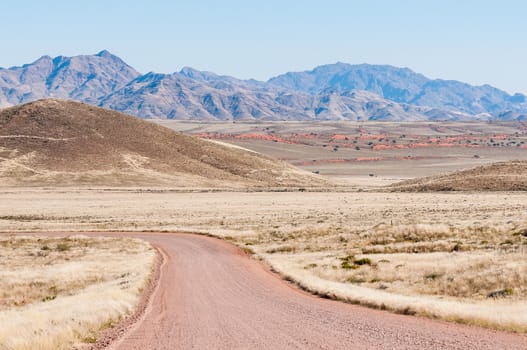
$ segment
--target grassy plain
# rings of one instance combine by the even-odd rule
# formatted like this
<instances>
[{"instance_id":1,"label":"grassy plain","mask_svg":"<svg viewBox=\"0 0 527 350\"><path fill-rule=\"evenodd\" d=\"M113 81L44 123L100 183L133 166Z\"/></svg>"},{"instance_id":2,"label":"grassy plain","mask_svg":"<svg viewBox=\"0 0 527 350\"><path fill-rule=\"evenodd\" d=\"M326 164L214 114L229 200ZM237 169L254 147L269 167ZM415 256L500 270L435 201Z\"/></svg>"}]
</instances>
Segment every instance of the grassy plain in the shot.
<instances>
[{"instance_id":1,"label":"grassy plain","mask_svg":"<svg viewBox=\"0 0 527 350\"><path fill-rule=\"evenodd\" d=\"M176 192L168 190L122 189L11 189L0 192L0 230L5 232L90 231L186 231L212 234L230 240L266 261L276 270L306 288L321 294L400 312L414 313L521 331L527 329L527 294L525 277L527 270L527 201L524 193L398 193L364 192Z\"/></svg>"},{"instance_id":2,"label":"grassy plain","mask_svg":"<svg viewBox=\"0 0 527 350\"><path fill-rule=\"evenodd\" d=\"M234 242L256 258L263 259L286 278L315 293L356 303L403 312L523 332L527 330L527 199L525 192L479 192L403 193L391 192L383 186L402 180L433 175L498 161L527 159L527 128L526 124L452 123L247 123L223 124L162 121L163 125L217 142L224 142L276 157L307 170L327 176L342 186L316 192L277 192L221 191L203 188L183 189L152 187L130 188L66 187L0 187L0 231L6 234L28 232L138 231L195 232L215 235ZM12 305L8 312L18 312Z\"/></svg>"},{"instance_id":3,"label":"grassy plain","mask_svg":"<svg viewBox=\"0 0 527 350\"><path fill-rule=\"evenodd\" d=\"M155 254L150 245L141 240L129 238L90 238L81 235L66 237L25 237L6 234L0 237L0 349L70 349L80 344L94 342L101 330L110 326L134 310L153 267ZM12 216L9 220L34 220L39 218L29 216L24 218Z\"/></svg>"}]
</instances>

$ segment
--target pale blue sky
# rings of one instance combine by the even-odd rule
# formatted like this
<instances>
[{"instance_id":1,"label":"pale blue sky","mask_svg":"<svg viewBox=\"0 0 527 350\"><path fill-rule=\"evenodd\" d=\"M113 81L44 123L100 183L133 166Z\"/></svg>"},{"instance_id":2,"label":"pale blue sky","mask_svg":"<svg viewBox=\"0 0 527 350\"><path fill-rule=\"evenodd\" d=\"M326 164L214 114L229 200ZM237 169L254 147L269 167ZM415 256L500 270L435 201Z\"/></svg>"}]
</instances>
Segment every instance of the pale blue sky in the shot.
<instances>
[{"instance_id":1,"label":"pale blue sky","mask_svg":"<svg viewBox=\"0 0 527 350\"><path fill-rule=\"evenodd\" d=\"M527 2L518 0L486 1L464 0L422 1L412 0L347 0L296 1L288 0L231 0L173 1L163 0L135 1L97 0L83 1L61 0L35 1L12 1L2 2L0 20L1 42L0 67L7 67L31 62L43 55L64 55L91 54L107 48L143 73L150 71L169 73L187 66L243 78L265 79L284 72L310 69L318 65L336 62L386 64L405 66L433 78L456 79L475 84L489 83L510 92L527 92Z\"/></svg>"}]
</instances>

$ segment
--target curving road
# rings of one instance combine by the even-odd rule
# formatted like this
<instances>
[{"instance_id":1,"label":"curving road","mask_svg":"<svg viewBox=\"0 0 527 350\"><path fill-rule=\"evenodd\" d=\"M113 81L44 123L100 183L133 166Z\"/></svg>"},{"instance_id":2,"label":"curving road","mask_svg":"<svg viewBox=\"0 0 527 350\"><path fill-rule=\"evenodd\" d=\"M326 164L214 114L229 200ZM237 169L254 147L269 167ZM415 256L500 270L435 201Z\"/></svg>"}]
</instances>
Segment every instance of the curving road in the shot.
<instances>
[{"instance_id":1,"label":"curving road","mask_svg":"<svg viewBox=\"0 0 527 350\"><path fill-rule=\"evenodd\" d=\"M318 298L302 292L284 282L268 271L258 262L247 258L239 249L218 239L188 234L166 235L140 235L161 249L165 256L159 284L151 299L151 304L142 319L111 347L118 350L146 349L382 349L527 349L527 337L466 326L395 314Z\"/></svg>"}]
</instances>

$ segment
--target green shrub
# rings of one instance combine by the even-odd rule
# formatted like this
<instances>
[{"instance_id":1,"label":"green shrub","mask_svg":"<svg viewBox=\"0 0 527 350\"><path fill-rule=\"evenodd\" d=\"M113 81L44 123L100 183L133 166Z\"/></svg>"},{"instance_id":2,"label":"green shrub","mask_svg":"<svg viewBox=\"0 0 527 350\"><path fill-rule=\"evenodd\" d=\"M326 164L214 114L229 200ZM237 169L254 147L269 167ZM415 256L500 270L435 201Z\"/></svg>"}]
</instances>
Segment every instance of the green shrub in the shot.
<instances>
[{"instance_id":1,"label":"green shrub","mask_svg":"<svg viewBox=\"0 0 527 350\"><path fill-rule=\"evenodd\" d=\"M368 258L360 258L362 259L355 260L354 263L355 264L360 266L365 265L371 265L371 260Z\"/></svg>"},{"instance_id":2,"label":"green shrub","mask_svg":"<svg viewBox=\"0 0 527 350\"><path fill-rule=\"evenodd\" d=\"M424 276L426 278L424 279L430 280L434 280L439 278L443 276L443 274L438 273L434 272L429 274L428 274Z\"/></svg>"}]
</instances>

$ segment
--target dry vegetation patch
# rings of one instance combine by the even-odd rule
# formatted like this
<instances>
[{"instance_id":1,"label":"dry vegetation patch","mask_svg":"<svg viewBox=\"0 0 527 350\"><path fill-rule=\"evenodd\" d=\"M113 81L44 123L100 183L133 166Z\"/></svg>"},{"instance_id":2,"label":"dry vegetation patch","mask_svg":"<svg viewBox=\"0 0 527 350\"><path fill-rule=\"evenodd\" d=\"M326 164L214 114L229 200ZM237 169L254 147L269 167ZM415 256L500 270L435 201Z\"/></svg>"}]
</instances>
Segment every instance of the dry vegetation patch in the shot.
<instances>
[{"instance_id":1,"label":"dry vegetation patch","mask_svg":"<svg viewBox=\"0 0 527 350\"><path fill-rule=\"evenodd\" d=\"M527 238L519 226L510 223L500 227L476 225L460 227L437 224L394 225L378 224L368 228L345 231L336 227L329 227L325 229L294 231L288 234L275 232L261 233L256 240L248 241L250 245L262 245L262 251L271 262L274 254L298 254L306 268L318 277L345 283L354 283L408 295L425 295L448 296L472 299L485 299L492 295L506 297L512 300L527 300L526 276L527 266ZM491 293L504 290L505 293ZM319 253L324 253L322 259Z\"/></svg>"},{"instance_id":2,"label":"dry vegetation patch","mask_svg":"<svg viewBox=\"0 0 527 350\"><path fill-rule=\"evenodd\" d=\"M149 244L141 240L129 238L92 238L84 236L72 236L64 238L38 237L27 237L3 235L0 239L0 317L0 349L63 349L72 348L75 344L94 341L99 331L117 321L126 314L133 310L150 275L155 255L154 251Z\"/></svg>"},{"instance_id":3,"label":"dry vegetation patch","mask_svg":"<svg viewBox=\"0 0 527 350\"><path fill-rule=\"evenodd\" d=\"M424 224L391 224L381 223L367 227L358 226L350 230L330 226L324 229L299 230L288 234L273 232L261 233L256 241L249 241L253 249L262 246L255 251L287 278L315 293L375 307L384 308L406 313L415 313L522 332L527 330L527 239L524 216L519 222L511 220L503 224L474 222L470 225ZM456 217L452 212L449 219Z\"/></svg>"},{"instance_id":4,"label":"dry vegetation patch","mask_svg":"<svg viewBox=\"0 0 527 350\"><path fill-rule=\"evenodd\" d=\"M274 268L313 292L367 305L502 328L523 331L527 329L526 253L527 245L527 200L523 193L504 192L478 193L280 192L269 193L217 192L186 193L169 191L125 190L64 190L60 191L11 189L0 193L0 230L39 231L59 230L98 231L105 230L191 232L200 232L223 237L264 259Z\"/></svg>"},{"instance_id":5,"label":"dry vegetation patch","mask_svg":"<svg viewBox=\"0 0 527 350\"><path fill-rule=\"evenodd\" d=\"M374 188L412 178L430 176L464 169L490 163L514 160L525 160L527 156L527 124L520 122L489 123L485 122L384 122L350 122L346 121L332 122L244 122L238 121L234 124L165 120L156 122L176 130L206 138L230 143L281 159L307 170L331 177L345 185L357 188Z\"/></svg>"},{"instance_id":6,"label":"dry vegetation patch","mask_svg":"<svg viewBox=\"0 0 527 350\"><path fill-rule=\"evenodd\" d=\"M238 188L279 186L288 187L332 186L325 179L297 169L285 163L266 156L184 135L135 117L77 102L52 99L48 99L0 110L0 186L97 186L158 186Z\"/></svg>"},{"instance_id":7,"label":"dry vegetation patch","mask_svg":"<svg viewBox=\"0 0 527 350\"><path fill-rule=\"evenodd\" d=\"M527 191L527 161L510 161L508 162L498 162L447 174L409 180L398 183L391 186L392 190L421 192L426 191Z\"/></svg>"}]
</instances>

